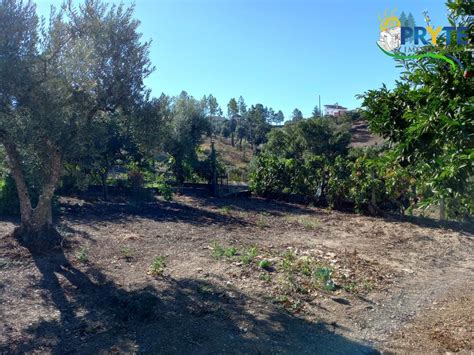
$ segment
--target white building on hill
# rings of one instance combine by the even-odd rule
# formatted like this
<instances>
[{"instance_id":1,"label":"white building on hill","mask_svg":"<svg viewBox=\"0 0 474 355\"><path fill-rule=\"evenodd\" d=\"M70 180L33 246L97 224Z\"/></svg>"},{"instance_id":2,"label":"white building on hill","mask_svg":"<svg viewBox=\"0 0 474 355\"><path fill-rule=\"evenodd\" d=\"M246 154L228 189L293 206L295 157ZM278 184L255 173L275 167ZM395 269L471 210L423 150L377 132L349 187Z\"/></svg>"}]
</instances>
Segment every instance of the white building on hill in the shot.
<instances>
[{"instance_id":1,"label":"white building on hill","mask_svg":"<svg viewBox=\"0 0 474 355\"><path fill-rule=\"evenodd\" d=\"M333 105L324 105L325 109L325 115L332 116L340 116L345 113L348 112L348 109L342 106L341 106L337 103Z\"/></svg>"}]
</instances>

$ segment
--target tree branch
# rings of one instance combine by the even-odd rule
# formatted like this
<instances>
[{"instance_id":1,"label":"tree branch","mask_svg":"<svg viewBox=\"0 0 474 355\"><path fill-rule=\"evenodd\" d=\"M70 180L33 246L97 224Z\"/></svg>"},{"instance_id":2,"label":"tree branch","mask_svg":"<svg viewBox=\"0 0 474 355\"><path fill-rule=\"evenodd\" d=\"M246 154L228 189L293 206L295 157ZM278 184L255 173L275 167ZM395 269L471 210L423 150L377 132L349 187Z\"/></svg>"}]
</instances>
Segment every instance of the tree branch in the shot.
<instances>
[{"instance_id":1,"label":"tree branch","mask_svg":"<svg viewBox=\"0 0 474 355\"><path fill-rule=\"evenodd\" d=\"M0 130L0 142L5 148L7 155L8 164L13 178L15 181L17 189L20 204L21 220L24 221L29 221L31 217L32 209L30 197L27 185L24 176L21 165L21 159L17 147L9 137L5 130Z\"/></svg>"}]
</instances>

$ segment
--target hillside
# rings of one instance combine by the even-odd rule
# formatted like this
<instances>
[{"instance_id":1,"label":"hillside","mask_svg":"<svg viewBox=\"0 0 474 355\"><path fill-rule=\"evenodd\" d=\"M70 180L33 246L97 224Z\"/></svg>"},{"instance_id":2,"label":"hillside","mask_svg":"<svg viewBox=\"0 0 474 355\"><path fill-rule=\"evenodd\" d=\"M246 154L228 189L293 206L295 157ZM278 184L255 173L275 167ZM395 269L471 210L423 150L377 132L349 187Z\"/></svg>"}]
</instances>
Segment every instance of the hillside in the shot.
<instances>
[{"instance_id":1,"label":"hillside","mask_svg":"<svg viewBox=\"0 0 474 355\"><path fill-rule=\"evenodd\" d=\"M218 137L215 141L215 147L220 160L224 163L229 174L229 181L236 182L243 182L247 180L248 166L253 156L253 152L247 142L243 142L242 150L237 143L232 147L231 140L223 137ZM350 147L355 148L375 146L383 144L384 139L369 132L367 121L358 120L353 122L351 130L352 137ZM210 153L210 143L209 139L207 139L201 146L202 151L208 156Z\"/></svg>"},{"instance_id":2,"label":"hillside","mask_svg":"<svg viewBox=\"0 0 474 355\"><path fill-rule=\"evenodd\" d=\"M353 122L351 130L352 137L350 147L356 148L365 147L375 146L383 144L384 140L380 137L371 133L369 130L367 121L362 120L358 120Z\"/></svg>"},{"instance_id":3,"label":"hillside","mask_svg":"<svg viewBox=\"0 0 474 355\"><path fill-rule=\"evenodd\" d=\"M229 181L236 182L242 182L247 181L248 166L253 156L253 152L247 142L243 142L241 150L239 145L232 146L231 140L219 136L215 141L215 147L219 159L225 166L229 175ZM206 155L210 154L210 142L208 138L201 146Z\"/></svg>"}]
</instances>

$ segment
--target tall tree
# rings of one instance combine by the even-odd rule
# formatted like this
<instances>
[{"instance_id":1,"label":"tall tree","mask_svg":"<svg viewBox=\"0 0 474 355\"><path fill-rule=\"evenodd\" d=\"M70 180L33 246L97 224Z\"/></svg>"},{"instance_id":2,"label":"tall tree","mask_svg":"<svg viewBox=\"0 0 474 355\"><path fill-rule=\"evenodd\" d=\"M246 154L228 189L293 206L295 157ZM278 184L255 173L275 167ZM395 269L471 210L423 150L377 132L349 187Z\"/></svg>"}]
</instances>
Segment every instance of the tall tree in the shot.
<instances>
[{"instance_id":1,"label":"tall tree","mask_svg":"<svg viewBox=\"0 0 474 355\"><path fill-rule=\"evenodd\" d=\"M276 114L274 118L273 123L278 125L283 123L285 118L283 113L280 109Z\"/></svg>"},{"instance_id":2,"label":"tall tree","mask_svg":"<svg viewBox=\"0 0 474 355\"><path fill-rule=\"evenodd\" d=\"M238 112L241 117L244 117L246 115L247 111L247 106L243 97L241 95L238 100Z\"/></svg>"},{"instance_id":3,"label":"tall tree","mask_svg":"<svg viewBox=\"0 0 474 355\"><path fill-rule=\"evenodd\" d=\"M261 104L252 105L247 113L246 118L248 130L247 133L247 138L253 149L255 150L257 146L265 142L267 133L270 131L270 121L271 115L269 109Z\"/></svg>"},{"instance_id":4,"label":"tall tree","mask_svg":"<svg viewBox=\"0 0 474 355\"><path fill-rule=\"evenodd\" d=\"M120 6L110 8L98 1L88 0L77 9L53 11L49 25L39 36L40 28L34 5L17 0L2 0L0 4L0 74L3 79L0 83L0 142L5 148L11 173L16 183L20 203L21 225L15 232L26 241L47 242L52 240L52 223L51 202L66 162L87 150L84 144L94 124L120 110L122 114L131 117L135 107L141 103L146 93L143 81L153 70L148 59L149 43L141 43L141 35L137 30L139 22L133 18L133 9ZM30 194L32 187L29 176L37 176L39 198L37 202L33 201Z\"/></svg>"},{"instance_id":5,"label":"tall tree","mask_svg":"<svg viewBox=\"0 0 474 355\"><path fill-rule=\"evenodd\" d=\"M165 142L165 149L173 158L172 170L178 183L184 183L187 177L191 175L198 161L196 149L202 142L203 135L209 132L210 128L209 122L202 107L201 103L183 91L179 96L174 99L171 112L172 118L170 132Z\"/></svg>"},{"instance_id":6,"label":"tall tree","mask_svg":"<svg viewBox=\"0 0 474 355\"><path fill-rule=\"evenodd\" d=\"M315 118L322 117L322 114L319 106L317 105L316 105L313 110L312 113L312 117Z\"/></svg>"},{"instance_id":7,"label":"tall tree","mask_svg":"<svg viewBox=\"0 0 474 355\"><path fill-rule=\"evenodd\" d=\"M298 121L303 120L303 115L301 111L297 108L295 108L292 113L292 121Z\"/></svg>"},{"instance_id":8,"label":"tall tree","mask_svg":"<svg viewBox=\"0 0 474 355\"><path fill-rule=\"evenodd\" d=\"M222 111L216 99L211 93L208 97L204 96L201 101L205 115L209 118L211 131L211 139L215 134L221 130L222 118L218 117L218 116L222 115Z\"/></svg>"},{"instance_id":9,"label":"tall tree","mask_svg":"<svg viewBox=\"0 0 474 355\"><path fill-rule=\"evenodd\" d=\"M231 98L227 106L228 110L228 118L231 118L239 114L239 110L237 102L235 99L236 98Z\"/></svg>"}]
</instances>

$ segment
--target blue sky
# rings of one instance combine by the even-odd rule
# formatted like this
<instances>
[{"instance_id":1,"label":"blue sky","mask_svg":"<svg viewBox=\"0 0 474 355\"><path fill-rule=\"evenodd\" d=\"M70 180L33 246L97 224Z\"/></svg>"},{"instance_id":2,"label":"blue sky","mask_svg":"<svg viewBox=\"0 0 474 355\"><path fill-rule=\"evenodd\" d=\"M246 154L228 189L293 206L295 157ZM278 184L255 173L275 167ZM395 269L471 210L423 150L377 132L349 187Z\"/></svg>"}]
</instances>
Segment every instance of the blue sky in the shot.
<instances>
[{"instance_id":1,"label":"blue sky","mask_svg":"<svg viewBox=\"0 0 474 355\"><path fill-rule=\"evenodd\" d=\"M283 112L288 118L295 107L300 108L305 116L309 115L321 96L322 104L338 103L352 109L360 106L354 95L381 86L384 82L391 88L399 74L392 59L380 52L375 44L379 34L378 15L383 15L384 10L395 10L398 16L402 10L413 13L418 25L424 25L422 11L428 10L435 25L447 25L446 8L442 0L392 1L376 0L195 0L135 0L136 16L141 22L141 29L144 39L152 39L151 59L157 70L145 81L156 97L163 92L170 95L177 95L183 90L198 98L211 93L216 96L225 113L228 99L242 95L248 104L260 103ZM59 5L62 1L52 0L38 0L37 4L40 14L47 15L51 5Z\"/></svg>"}]
</instances>

